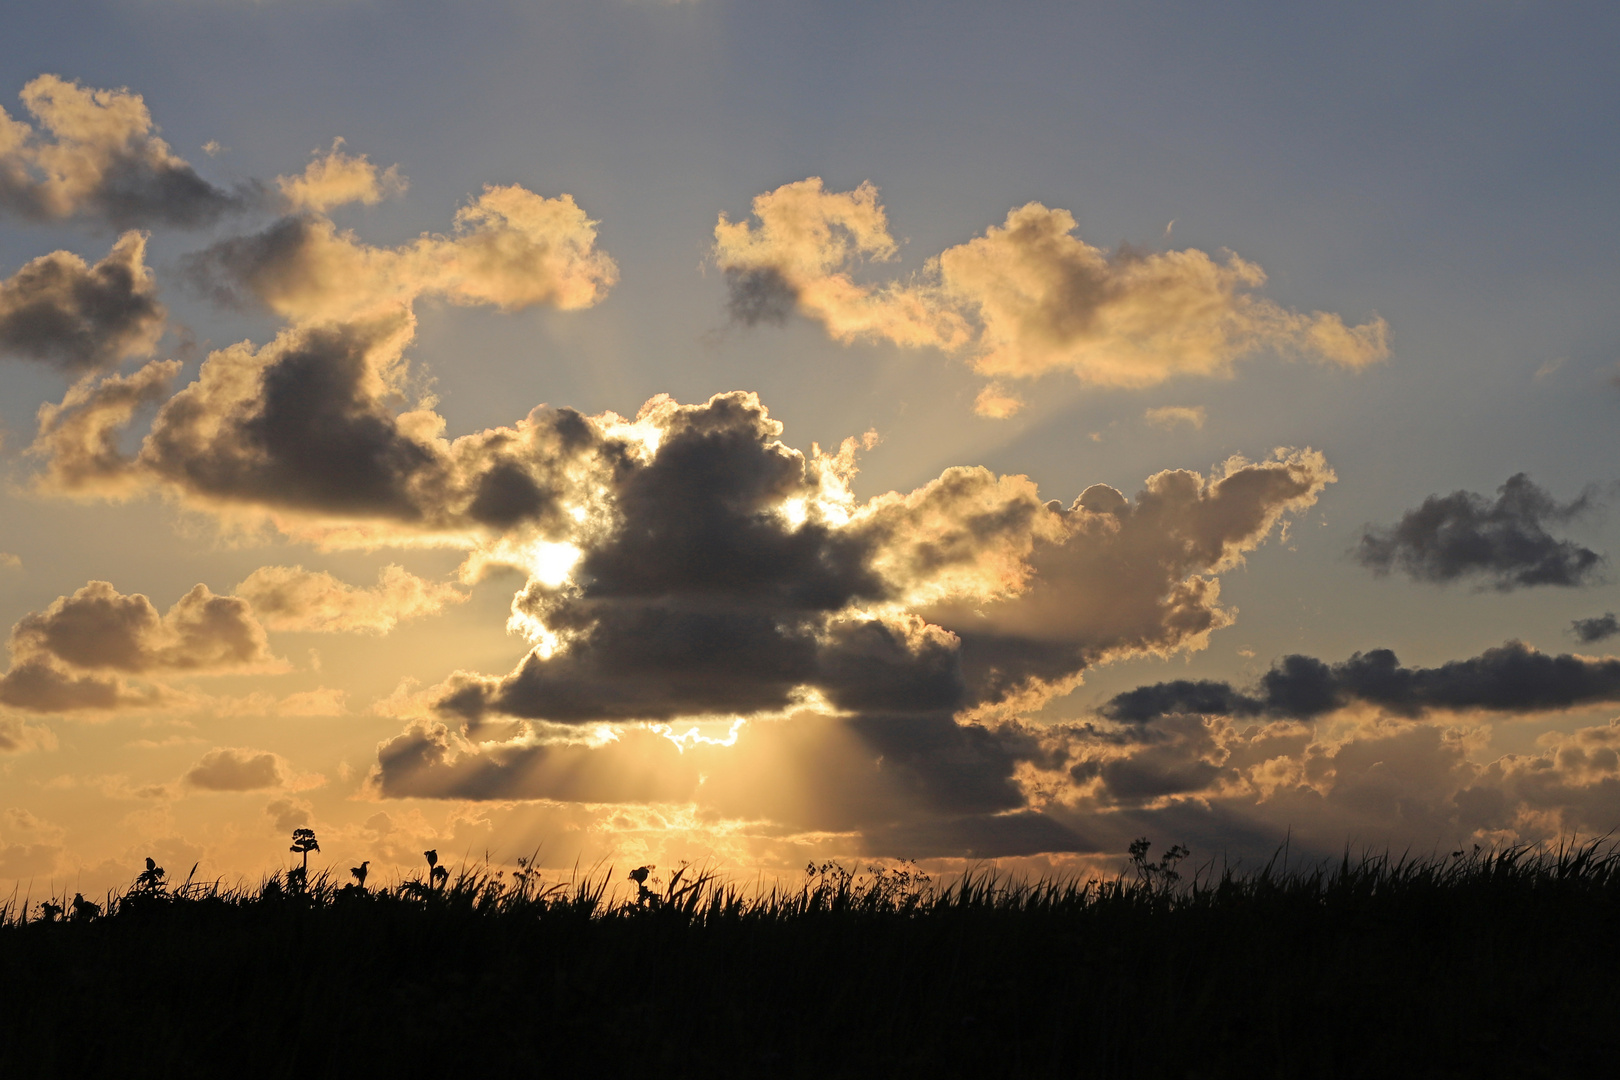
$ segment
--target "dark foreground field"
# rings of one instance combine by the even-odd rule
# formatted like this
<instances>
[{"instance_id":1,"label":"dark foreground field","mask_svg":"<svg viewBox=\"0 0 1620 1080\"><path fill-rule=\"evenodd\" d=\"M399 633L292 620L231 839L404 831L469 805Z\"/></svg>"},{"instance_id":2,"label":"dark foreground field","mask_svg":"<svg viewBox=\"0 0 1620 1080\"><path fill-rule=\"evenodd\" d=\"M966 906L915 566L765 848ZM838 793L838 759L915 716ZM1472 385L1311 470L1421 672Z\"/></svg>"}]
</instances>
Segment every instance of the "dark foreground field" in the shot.
<instances>
[{"instance_id":1,"label":"dark foreground field","mask_svg":"<svg viewBox=\"0 0 1620 1080\"><path fill-rule=\"evenodd\" d=\"M564 889L471 872L441 884L339 890L318 879L307 889L136 888L94 918L86 908L49 922L13 903L0 927L0 1076L152 1076L1013 1076L1186 1077L1607 1076L1620 1069L1620 865L1613 850L1588 846L1553 854L1514 851L1412 861L1371 858L1302 872L1263 871L1178 881L1144 859L1118 882L1020 885L980 876L941 890L900 874L811 873L804 888L749 899L712 880L676 874L651 902L609 904L602 878Z\"/></svg>"}]
</instances>

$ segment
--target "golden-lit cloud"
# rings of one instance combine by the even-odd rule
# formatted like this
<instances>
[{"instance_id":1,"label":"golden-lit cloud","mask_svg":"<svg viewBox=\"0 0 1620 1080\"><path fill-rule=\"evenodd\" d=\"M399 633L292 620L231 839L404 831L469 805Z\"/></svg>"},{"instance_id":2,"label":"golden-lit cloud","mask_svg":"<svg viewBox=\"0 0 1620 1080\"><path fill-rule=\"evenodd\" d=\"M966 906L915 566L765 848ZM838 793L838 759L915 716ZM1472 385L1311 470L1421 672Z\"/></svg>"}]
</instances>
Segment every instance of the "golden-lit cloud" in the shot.
<instances>
[{"instance_id":1,"label":"golden-lit cloud","mask_svg":"<svg viewBox=\"0 0 1620 1080\"><path fill-rule=\"evenodd\" d=\"M144 594L121 594L107 581L93 581L69 596L59 597L44 609L27 615L13 626L8 644L12 665L0 679L0 703L39 712L85 709L106 710L157 703L171 696L163 686L130 683L126 676L278 672L287 666L271 653L265 631L254 618L246 600L216 595L200 583L161 615Z\"/></svg>"},{"instance_id":2,"label":"golden-lit cloud","mask_svg":"<svg viewBox=\"0 0 1620 1080\"><path fill-rule=\"evenodd\" d=\"M38 409L36 436L27 453L43 463L43 471L34 478L37 488L52 493L116 498L133 494L141 486L135 474L135 459L120 446L121 437L140 411L163 403L183 365L177 360L150 361L132 374L85 378L72 386L59 404L45 403Z\"/></svg>"},{"instance_id":3,"label":"golden-lit cloud","mask_svg":"<svg viewBox=\"0 0 1620 1080\"><path fill-rule=\"evenodd\" d=\"M378 318L411 306L418 298L440 298L459 305L490 305L509 312L543 304L563 310L587 309L602 300L619 278L615 260L596 248L597 226L569 195L546 198L517 185L491 187L457 212L452 234L426 234L395 248L370 246L314 209L279 219L261 233L223 240L187 259L187 273L200 288L227 302L257 301L293 323L309 323ZM303 177L291 183L289 198L303 199L309 205L353 192L353 177L372 167L334 151L345 163L333 179ZM380 190L383 180L371 177Z\"/></svg>"},{"instance_id":4,"label":"golden-lit cloud","mask_svg":"<svg viewBox=\"0 0 1620 1080\"><path fill-rule=\"evenodd\" d=\"M85 218L122 228L153 224L193 227L210 224L226 212L241 209L257 201L255 190L226 191L207 182L160 137L142 97L125 89L93 89L48 73L28 82L20 93L24 106L40 125L40 131L0 110L0 212L37 220Z\"/></svg>"},{"instance_id":5,"label":"golden-lit cloud","mask_svg":"<svg viewBox=\"0 0 1620 1080\"><path fill-rule=\"evenodd\" d=\"M409 573L397 565L387 565L379 573L376 587L360 588L341 581L326 572L307 571L301 566L269 566L260 568L233 589L232 594L248 601L260 622L269 630L304 632L366 632L385 634L400 621L435 614L450 604L464 602L469 595L454 585L427 581Z\"/></svg>"},{"instance_id":6,"label":"golden-lit cloud","mask_svg":"<svg viewBox=\"0 0 1620 1080\"><path fill-rule=\"evenodd\" d=\"M276 183L292 212L324 213L335 207L351 203L375 205L387 197L403 194L408 185L397 164L380 171L365 155L349 155L342 150L344 139L337 138L327 153L313 158L301 175L276 177Z\"/></svg>"},{"instance_id":7,"label":"golden-lit cloud","mask_svg":"<svg viewBox=\"0 0 1620 1080\"><path fill-rule=\"evenodd\" d=\"M187 786L205 791L234 792L280 789L301 790L324 783L323 777L306 777L297 775L283 757L271 752L239 747L226 747L212 749L183 775L183 781Z\"/></svg>"},{"instance_id":8,"label":"golden-lit cloud","mask_svg":"<svg viewBox=\"0 0 1620 1080\"><path fill-rule=\"evenodd\" d=\"M752 223L719 218L713 255L727 278L732 316L745 324L782 320L796 311L824 325L834 340L870 339L963 353L975 371L997 380L1032 378L1064 370L1093 386L1146 387L1180 375L1225 376L1242 356L1266 350L1357 368L1387 358L1388 325L1380 318L1351 327L1335 314L1293 312L1256 293L1266 280L1260 267L1233 254L1218 259L1198 250L1151 252L1125 248L1111 253L1080 240L1072 213L1033 202L1011 211L1003 224L935 256L912 279L873 283L856 280L857 262L892 260L897 248L875 188L868 183L848 193L828 192L816 177L755 197ZM976 401L977 412L990 417L1010 417L1021 402L994 382Z\"/></svg>"},{"instance_id":9,"label":"golden-lit cloud","mask_svg":"<svg viewBox=\"0 0 1620 1080\"><path fill-rule=\"evenodd\" d=\"M31 260L7 280L0 281L0 354L41 361L73 374L113 366L127 358L152 354L165 328L165 310L157 300L155 278L144 262L146 235L133 231L124 233L102 260L92 266L71 252L59 251Z\"/></svg>"},{"instance_id":10,"label":"golden-lit cloud","mask_svg":"<svg viewBox=\"0 0 1620 1080\"><path fill-rule=\"evenodd\" d=\"M876 188L867 182L849 193L827 192L820 178L812 177L755 197L752 209L757 224L730 221L722 214L715 230L714 256L727 279L732 316L743 323L780 322L796 309L817 320L840 342L871 337L911 346L961 347L970 339L968 325L936 292L916 283L873 286L855 282L851 272L858 260L889 261L898 253Z\"/></svg>"}]
</instances>

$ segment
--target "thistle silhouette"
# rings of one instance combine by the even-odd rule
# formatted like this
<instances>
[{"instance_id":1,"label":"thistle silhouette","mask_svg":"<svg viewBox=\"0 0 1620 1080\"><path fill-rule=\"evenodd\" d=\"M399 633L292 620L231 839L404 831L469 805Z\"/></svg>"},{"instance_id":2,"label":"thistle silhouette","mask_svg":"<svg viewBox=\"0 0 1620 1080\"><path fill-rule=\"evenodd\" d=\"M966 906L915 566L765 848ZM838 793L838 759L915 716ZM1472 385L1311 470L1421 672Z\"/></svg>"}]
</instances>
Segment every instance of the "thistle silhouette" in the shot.
<instances>
[{"instance_id":1,"label":"thistle silhouette","mask_svg":"<svg viewBox=\"0 0 1620 1080\"><path fill-rule=\"evenodd\" d=\"M307 887L307 865L309 852L320 850L315 832L308 828L295 829L292 835L293 843L289 850L294 853L301 853L303 857L302 867L289 871L287 876L290 884L299 889Z\"/></svg>"},{"instance_id":2,"label":"thistle silhouette","mask_svg":"<svg viewBox=\"0 0 1620 1080\"><path fill-rule=\"evenodd\" d=\"M438 855L436 849L424 851L425 857L430 867L429 884L435 887L448 882L448 869L438 865Z\"/></svg>"},{"instance_id":3,"label":"thistle silhouette","mask_svg":"<svg viewBox=\"0 0 1620 1080\"><path fill-rule=\"evenodd\" d=\"M637 868L629 872L628 878L636 883L638 887L637 904L643 905L650 901L656 901L656 896L646 883L655 866L649 864Z\"/></svg>"},{"instance_id":4,"label":"thistle silhouette","mask_svg":"<svg viewBox=\"0 0 1620 1080\"><path fill-rule=\"evenodd\" d=\"M361 862L360 866L351 868L351 874L355 879L360 889L364 889L368 872L369 860Z\"/></svg>"}]
</instances>

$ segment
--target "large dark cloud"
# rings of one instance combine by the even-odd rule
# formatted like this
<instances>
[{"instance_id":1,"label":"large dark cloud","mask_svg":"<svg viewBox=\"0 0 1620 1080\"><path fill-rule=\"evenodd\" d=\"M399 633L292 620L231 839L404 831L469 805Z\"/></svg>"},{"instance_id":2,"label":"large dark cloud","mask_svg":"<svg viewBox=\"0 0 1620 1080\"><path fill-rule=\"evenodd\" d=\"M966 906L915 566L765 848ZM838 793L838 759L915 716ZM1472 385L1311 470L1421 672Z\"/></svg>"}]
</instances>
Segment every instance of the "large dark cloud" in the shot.
<instances>
[{"instance_id":1,"label":"large dark cloud","mask_svg":"<svg viewBox=\"0 0 1620 1080\"><path fill-rule=\"evenodd\" d=\"M1100 710L1109 719L1139 723L1175 713L1251 717L1266 716L1308 719L1356 703L1366 703L1399 715L1416 716L1428 711L1476 709L1512 713L1525 713L1620 701L1620 660L1543 654L1520 642L1509 642L1469 659L1448 662L1435 668L1411 668L1401 665L1393 651L1382 649L1357 654L1335 665L1304 655L1290 655L1278 661L1251 692L1239 691L1226 682L1179 680L1148 685L1114 696Z\"/></svg>"},{"instance_id":2,"label":"large dark cloud","mask_svg":"<svg viewBox=\"0 0 1620 1080\"><path fill-rule=\"evenodd\" d=\"M490 713L560 722L663 720L690 714L780 712L814 692L841 712L945 713L1061 692L1090 664L1116 654L1184 649L1229 620L1210 574L1232 565L1266 536L1287 511L1309 504L1333 476L1319 456L1306 451L1257 465L1236 460L1212 480L1183 470L1155 475L1133 503L1111 487L1093 486L1069 508L1041 501L1029 480L958 467L910 495L889 494L861 507L848 498L827 503L828 486L846 496L840 459L794 451L780 443L781 428L752 394L731 393L692 407L653 402L642 418L658 432L651 454L624 455L611 471L606 498L610 526L583 539L582 555L567 584L530 583L513 605L520 618L551 637L505 678L462 674L447 684L440 702L446 713L473 722Z\"/></svg>"},{"instance_id":3,"label":"large dark cloud","mask_svg":"<svg viewBox=\"0 0 1620 1080\"><path fill-rule=\"evenodd\" d=\"M126 357L151 353L164 329L165 311L156 298L155 278L143 263L145 237L132 231L121 236L106 257L92 266L66 250L33 259L8 280L0 281L0 353L48 363L71 374L113 366Z\"/></svg>"},{"instance_id":4,"label":"large dark cloud","mask_svg":"<svg viewBox=\"0 0 1620 1080\"><path fill-rule=\"evenodd\" d=\"M20 94L25 106L43 128L42 134L0 112L0 211L35 220L82 218L123 228L160 224L183 227L207 226L225 214L263 202L262 192L253 184L230 190L209 183L159 137L142 97L127 90L95 90L53 75L42 75L29 82Z\"/></svg>"},{"instance_id":5,"label":"large dark cloud","mask_svg":"<svg viewBox=\"0 0 1620 1080\"><path fill-rule=\"evenodd\" d=\"M1605 560L1602 554L1550 534L1545 526L1563 524L1592 507L1590 492L1567 503L1561 503L1521 472L1500 487L1495 502L1475 493L1459 490L1445 496L1430 496L1421 506L1404 514L1393 527L1367 530L1355 551L1358 561L1381 575L1398 569L1418 581L1445 583L1464 578L1480 578L1499 590L1542 585L1579 586L1596 579Z\"/></svg>"}]
</instances>

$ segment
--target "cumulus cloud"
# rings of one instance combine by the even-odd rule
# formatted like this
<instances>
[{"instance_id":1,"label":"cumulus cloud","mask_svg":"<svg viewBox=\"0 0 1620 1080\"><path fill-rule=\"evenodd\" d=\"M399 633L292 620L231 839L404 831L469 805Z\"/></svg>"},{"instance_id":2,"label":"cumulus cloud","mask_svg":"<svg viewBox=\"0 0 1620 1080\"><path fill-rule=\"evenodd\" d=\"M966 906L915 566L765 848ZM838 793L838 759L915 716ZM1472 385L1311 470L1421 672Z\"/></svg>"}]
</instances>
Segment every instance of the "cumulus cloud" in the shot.
<instances>
[{"instance_id":1,"label":"cumulus cloud","mask_svg":"<svg viewBox=\"0 0 1620 1080\"><path fill-rule=\"evenodd\" d=\"M929 260L920 276L873 285L856 279L858 263L891 261L898 251L875 188L866 182L852 192L828 192L819 178L808 178L754 198L752 223L719 217L713 255L727 280L731 316L740 323L781 322L794 310L821 323L840 342L862 338L963 352L975 370L994 379L1030 378L1066 370L1092 386L1144 387L1181 375L1225 376L1238 358L1262 349L1360 368L1388 357L1388 325L1380 318L1352 327L1332 313L1298 313L1256 294L1266 278L1259 266L1230 254L1219 260L1197 250L1149 252L1126 248L1110 253L1076 237L1077 222L1068 211L1031 203L1011 211L1004 223ZM980 395L979 412L995 418L1016 412L1016 399L999 389Z\"/></svg>"},{"instance_id":2,"label":"cumulus cloud","mask_svg":"<svg viewBox=\"0 0 1620 1080\"><path fill-rule=\"evenodd\" d=\"M127 495L157 487L200 507L226 513L270 514L289 533L362 546L433 539L472 547L496 533L521 545L525 537L556 537L576 526L565 507L579 506L624 449L611 414L593 421L569 409L538 408L513 427L494 428L453 440L442 438L443 420L421 403L412 409L404 398L409 373L402 353L415 328L407 315L368 323L287 330L261 349L245 343L210 354L196 380L162 405L137 455L124 455L118 440L139 407L159 398L179 367L171 362L149 364L134 375L77 386L60 405L44 408L33 452L47 464L38 482L45 490L70 494Z\"/></svg>"},{"instance_id":3,"label":"cumulus cloud","mask_svg":"<svg viewBox=\"0 0 1620 1080\"><path fill-rule=\"evenodd\" d=\"M114 366L124 358L151 354L164 330L166 312L156 298L155 278L144 263L145 235L129 231L120 237L106 257L92 266L73 253L58 251L32 260L10 278L0 282L0 353L44 362L71 374Z\"/></svg>"},{"instance_id":4,"label":"cumulus cloud","mask_svg":"<svg viewBox=\"0 0 1620 1080\"><path fill-rule=\"evenodd\" d=\"M377 585L370 589L355 587L339 580L328 573L307 571L301 566L266 566L258 569L231 591L248 602L265 628L278 631L387 633L400 621L437 613L449 604L465 601L468 595L453 585L431 582L411 574L398 565L388 565L379 572Z\"/></svg>"},{"instance_id":5,"label":"cumulus cloud","mask_svg":"<svg viewBox=\"0 0 1620 1080\"><path fill-rule=\"evenodd\" d=\"M123 89L93 89L48 73L28 82L20 95L25 107L40 126L40 131L0 110L0 210L33 220L86 219L122 228L159 224L184 227L204 226L257 200L253 189L231 191L217 187L202 178L160 138L142 96Z\"/></svg>"},{"instance_id":6,"label":"cumulus cloud","mask_svg":"<svg viewBox=\"0 0 1620 1080\"><path fill-rule=\"evenodd\" d=\"M1388 648L1354 654L1349 660L1333 664L1305 655L1288 655L1272 666L1254 690L1243 692L1222 681L1172 681L1145 686L1114 696L1101 711L1113 720L1143 722L1174 714L1215 714L1243 717L1264 716L1310 719L1356 703L1365 703L1401 716L1418 716L1433 710L1479 710L1509 713L1543 712L1620 701L1620 659L1545 654L1512 640L1472 658L1448 662L1436 668L1407 668Z\"/></svg>"},{"instance_id":7,"label":"cumulus cloud","mask_svg":"<svg viewBox=\"0 0 1620 1080\"><path fill-rule=\"evenodd\" d=\"M1596 580L1606 559L1601 554L1569 540L1558 539L1547 531L1547 524L1564 524L1592 508L1594 499L1589 491L1565 504L1520 472L1498 488L1498 498L1493 502L1476 493L1459 490L1445 496L1431 496L1389 528L1368 528L1354 553L1359 562L1381 575L1399 569L1414 580L1445 584L1463 578L1480 579L1499 591L1540 585L1577 586Z\"/></svg>"},{"instance_id":8,"label":"cumulus cloud","mask_svg":"<svg viewBox=\"0 0 1620 1080\"><path fill-rule=\"evenodd\" d=\"M1092 485L1067 510L1045 507L1061 529L1057 539L1035 545L1018 573L1024 576L1014 594L997 593L1008 578L996 572L979 580L989 591L958 591L920 609L925 617L951 629L961 638L964 669L979 701L1027 708L1074 685L1080 672L1091 664L1142 653L1158 655L1204 647L1210 633L1232 623L1232 613L1221 606L1218 574L1239 564L1289 515L1310 506L1335 476L1319 452L1283 452L1274 460L1255 464L1234 457L1214 477L1180 469L1155 474L1132 502L1108 485ZM934 559L937 549L930 544L917 554Z\"/></svg>"},{"instance_id":9,"label":"cumulus cloud","mask_svg":"<svg viewBox=\"0 0 1620 1080\"><path fill-rule=\"evenodd\" d=\"M289 208L295 212L323 213L337 206L356 202L366 205L375 205L385 197L402 194L408 186L397 164L380 171L365 155L349 155L342 150L344 139L337 138L327 153L313 158L301 175L276 177L276 182Z\"/></svg>"},{"instance_id":10,"label":"cumulus cloud","mask_svg":"<svg viewBox=\"0 0 1620 1080\"><path fill-rule=\"evenodd\" d=\"M251 748L214 748L183 775L184 782L193 787L210 791L249 791L286 788L295 784L295 777L284 758L274 753Z\"/></svg>"},{"instance_id":11,"label":"cumulus cloud","mask_svg":"<svg viewBox=\"0 0 1620 1080\"><path fill-rule=\"evenodd\" d=\"M1588 644L1603 641L1620 634L1620 621L1613 612L1609 612L1601 616L1572 620L1571 630L1578 640Z\"/></svg>"},{"instance_id":12,"label":"cumulus cloud","mask_svg":"<svg viewBox=\"0 0 1620 1080\"><path fill-rule=\"evenodd\" d=\"M1206 409L1202 406L1189 407L1175 406L1164 406L1144 410L1143 419L1151 425L1167 430L1172 430L1180 426L1186 426L1198 430L1202 430L1207 418Z\"/></svg>"},{"instance_id":13,"label":"cumulus cloud","mask_svg":"<svg viewBox=\"0 0 1620 1080\"><path fill-rule=\"evenodd\" d=\"M8 644L12 658L10 669L0 678L0 702L30 711L99 710L155 704L166 697L163 687L133 685L124 677L175 674L266 672L283 670L286 665L271 654L264 630L253 617L246 600L216 595L199 583L162 615L143 594L120 594L110 583L94 580L70 596L60 597L41 611L30 613L13 626Z\"/></svg>"},{"instance_id":14,"label":"cumulus cloud","mask_svg":"<svg viewBox=\"0 0 1620 1080\"><path fill-rule=\"evenodd\" d=\"M291 321L306 323L372 318L409 306L423 296L465 305L490 305L509 312L541 305L576 311L599 303L618 280L615 260L596 248L597 226L568 194L548 199L517 185L486 187L481 195L457 212L452 235L426 234L396 248L366 245L351 231L341 230L315 206L350 194L361 168L356 160L339 154L347 164L285 185L289 199L300 200L307 210L278 219L260 233L223 240L186 259L185 272L195 285L225 303L256 301ZM379 191L384 181L372 178Z\"/></svg>"}]
</instances>

